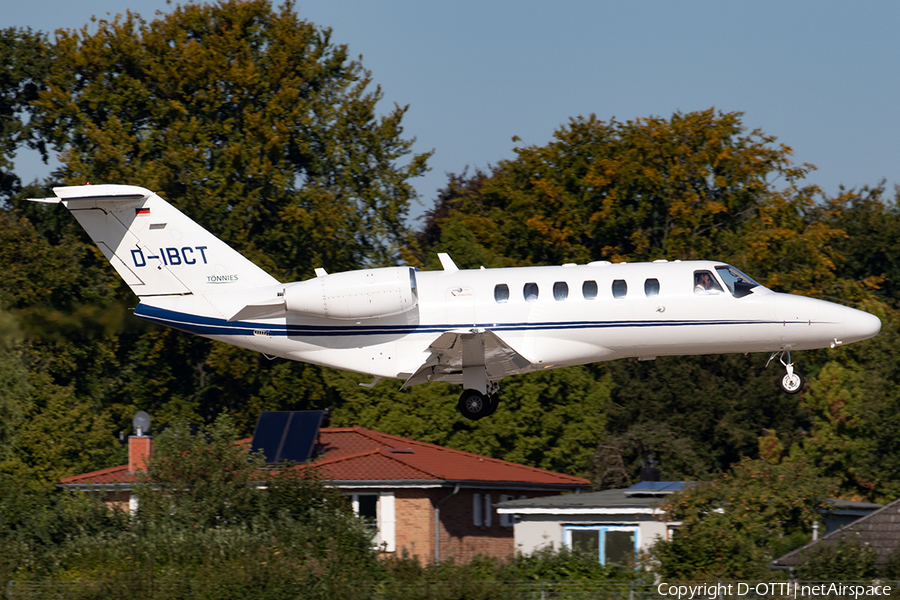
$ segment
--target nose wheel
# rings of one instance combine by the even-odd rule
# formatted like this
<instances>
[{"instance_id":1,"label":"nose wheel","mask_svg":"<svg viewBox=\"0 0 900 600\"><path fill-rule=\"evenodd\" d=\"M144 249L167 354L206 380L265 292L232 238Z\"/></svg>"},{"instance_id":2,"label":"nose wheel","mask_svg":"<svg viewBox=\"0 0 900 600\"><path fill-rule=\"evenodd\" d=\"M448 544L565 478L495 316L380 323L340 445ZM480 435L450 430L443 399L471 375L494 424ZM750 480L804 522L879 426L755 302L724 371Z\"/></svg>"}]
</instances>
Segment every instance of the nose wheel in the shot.
<instances>
[{"instance_id":1,"label":"nose wheel","mask_svg":"<svg viewBox=\"0 0 900 600\"><path fill-rule=\"evenodd\" d=\"M785 351L772 353L767 364L773 360L777 355L779 360L786 370L785 374L779 381L779 385L783 391L789 394L797 394L803 387L804 383L804 379L800 373L794 370L794 366L791 360L789 350L787 353L787 363L784 359Z\"/></svg>"}]
</instances>

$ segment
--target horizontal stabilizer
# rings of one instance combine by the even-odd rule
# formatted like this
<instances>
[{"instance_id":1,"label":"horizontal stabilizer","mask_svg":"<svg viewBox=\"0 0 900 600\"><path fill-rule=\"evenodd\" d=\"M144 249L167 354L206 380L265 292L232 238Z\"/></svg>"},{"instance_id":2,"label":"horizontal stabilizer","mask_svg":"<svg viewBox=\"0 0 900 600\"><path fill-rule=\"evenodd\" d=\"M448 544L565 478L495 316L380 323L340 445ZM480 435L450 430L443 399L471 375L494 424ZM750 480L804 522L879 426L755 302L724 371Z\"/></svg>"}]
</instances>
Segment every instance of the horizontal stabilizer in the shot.
<instances>
[{"instance_id":1,"label":"horizontal stabilizer","mask_svg":"<svg viewBox=\"0 0 900 600\"><path fill-rule=\"evenodd\" d=\"M104 201L135 202L147 199L153 195L151 191L137 186L106 184L108 185L94 185L59 187L53 189L54 193L64 201L76 200L81 201L89 200Z\"/></svg>"},{"instance_id":2,"label":"horizontal stabilizer","mask_svg":"<svg viewBox=\"0 0 900 600\"><path fill-rule=\"evenodd\" d=\"M246 320L261 319L282 316L286 314L285 306L283 298L279 297L268 302L247 305L228 319L228 322Z\"/></svg>"}]
</instances>

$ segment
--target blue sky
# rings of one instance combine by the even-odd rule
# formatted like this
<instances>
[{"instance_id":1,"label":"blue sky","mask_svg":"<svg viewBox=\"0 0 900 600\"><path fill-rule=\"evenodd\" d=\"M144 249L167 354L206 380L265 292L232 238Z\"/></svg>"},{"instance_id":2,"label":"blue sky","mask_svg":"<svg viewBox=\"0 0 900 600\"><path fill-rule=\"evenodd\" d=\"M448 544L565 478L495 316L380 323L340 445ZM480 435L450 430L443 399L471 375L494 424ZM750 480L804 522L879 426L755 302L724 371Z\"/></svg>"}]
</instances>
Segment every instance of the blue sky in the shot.
<instances>
[{"instance_id":1,"label":"blue sky","mask_svg":"<svg viewBox=\"0 0 900 600\"><path fill-rule=\"evenodd\" d=\"M900 182L900 55L900 2L874 1L854 4L832 1L679 2L645 1L481 1L429 2L405 0L298 1L295 8L301 17L332 29L334 41L347 44L382 87L386 111L395 103L411 106L404 123L406 136L417 138L416 151L435 150L430 174L414 182L425 205L430 206L448 172L460 172L466 167L484 167L513 156L515 134L524 145L549 143L554 130L573 116L595 113L599 118L622 120L706 109L743 112L746 127L761 129L794 149L796 162L810 162L820 169L808 178L833 195L841 184L850 187ZM44 31L83 27L93 14L102 18L131 8L146 18L173 8L163 0L32 0L7 4L0 19L0 27L25 26ZM20 159L20 172L27 181L50 170L28 155Z\"/></svg>"}]
</instances>

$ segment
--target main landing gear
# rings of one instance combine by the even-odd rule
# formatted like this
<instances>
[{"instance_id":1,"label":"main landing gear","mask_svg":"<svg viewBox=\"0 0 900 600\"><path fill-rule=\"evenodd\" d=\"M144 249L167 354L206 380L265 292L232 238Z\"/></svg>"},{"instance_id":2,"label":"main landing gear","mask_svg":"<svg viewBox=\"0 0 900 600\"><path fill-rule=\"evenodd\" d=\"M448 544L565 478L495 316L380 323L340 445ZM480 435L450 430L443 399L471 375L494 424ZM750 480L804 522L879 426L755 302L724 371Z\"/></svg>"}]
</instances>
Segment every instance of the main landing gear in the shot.
<instances>
[{"instance_id":1,"label":"main landing gear","mask_svg":"<svg viewBox=\"0 0 900 600\"><path fill-rule=\"evenodd\" d=\"M794 366L791 360L789 351L772 352L766 367L777 355L782 365L786 367L786 374L779 380L779 384L783 391L790 394L796 394L803 388L804 382L802 375L794 370ZM784 356L787 352L787 362L784 361Z\"/></svg>"},{"instance_id":2,"label":"main landing gear","mask_svg":"<svg viewBox=\"0 0 900 600\"><path fill-rule=\"evenodd\" d=\"M490 393L483 393L474 389L465 389L458 400L457 408L462 415L468 419L473 420L478 420L492 415L497 410L499 403L499 397L497 393L499 387L494 383L488 391Z\"/></svg>"}]
</instances>

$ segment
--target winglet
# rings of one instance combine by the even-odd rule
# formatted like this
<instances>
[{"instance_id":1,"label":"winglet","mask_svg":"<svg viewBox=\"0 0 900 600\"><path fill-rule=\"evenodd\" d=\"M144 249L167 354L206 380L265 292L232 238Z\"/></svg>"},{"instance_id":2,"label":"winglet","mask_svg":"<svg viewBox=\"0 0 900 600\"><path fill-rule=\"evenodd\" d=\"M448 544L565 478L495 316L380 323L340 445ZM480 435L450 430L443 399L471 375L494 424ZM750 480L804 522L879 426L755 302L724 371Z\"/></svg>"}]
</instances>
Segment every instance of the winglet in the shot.
<instances>
[{"instance_id":1,"label":"winglet","mask_svg":"<svg viewBox=\"0 0 900 600\"><path fill-rule=\"evenodd\" d=\"M444 271L450 272L454 272L459 270L459 269L450 256L446 253L438 253L438 257L443 267Z\"/></svg>"}]
</instances>

